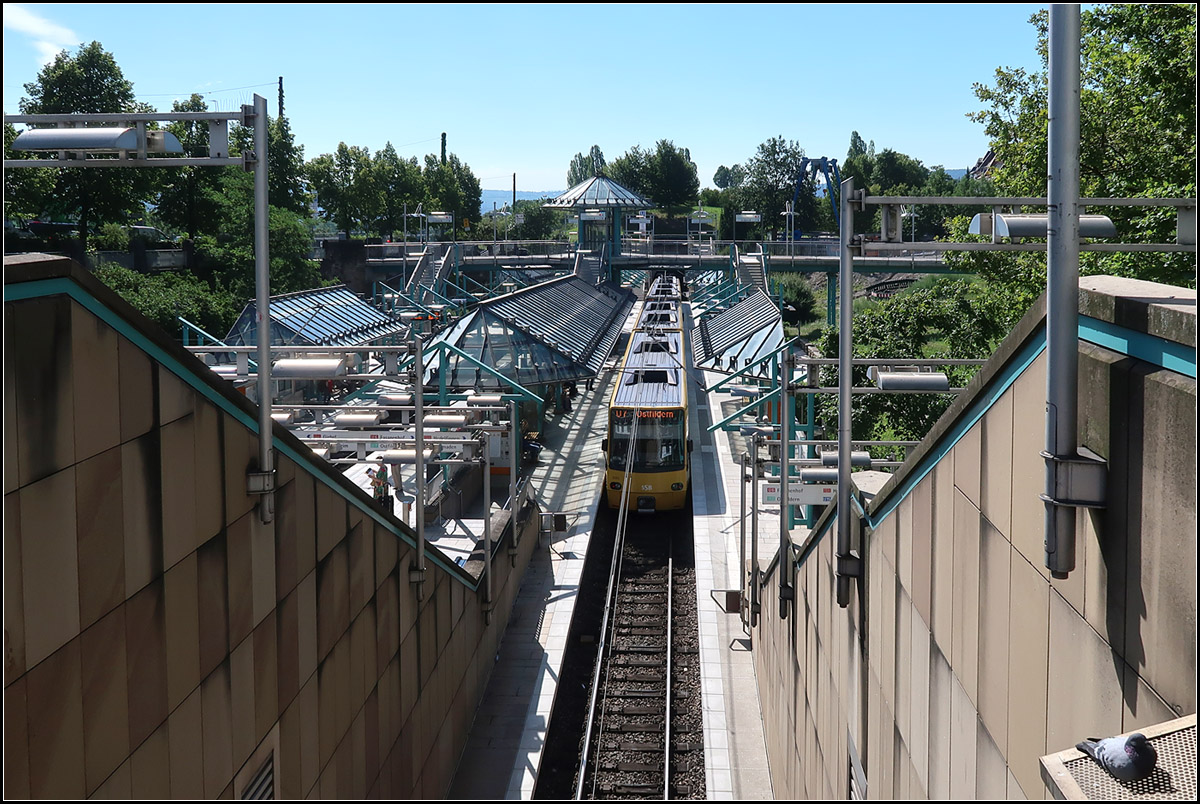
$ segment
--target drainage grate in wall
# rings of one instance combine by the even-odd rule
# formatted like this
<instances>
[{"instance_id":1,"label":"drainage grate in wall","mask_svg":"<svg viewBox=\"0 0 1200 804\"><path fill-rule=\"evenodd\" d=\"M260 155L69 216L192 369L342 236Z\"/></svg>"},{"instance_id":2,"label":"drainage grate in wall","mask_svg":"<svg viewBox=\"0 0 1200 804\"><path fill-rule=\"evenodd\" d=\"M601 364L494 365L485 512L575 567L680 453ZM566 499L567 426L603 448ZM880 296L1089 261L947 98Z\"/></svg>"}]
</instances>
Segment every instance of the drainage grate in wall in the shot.
<instances>
[{"instance_id":1,"label":"drainage grate in wall","mask_svg":"<svg viewBox=\"0 0 1200 804\"><path fill-rule=\"evenodd\" d=\"M1092 759L1074 748L1041 758L1043 779L1057 797L1069 800L1197 800L1196 751L1196 716L1191 716L1138 730L1143 733L1158 752L1157 767L1150 777L1138 782L1122 782L1113 778Z\"/></svg>"}]
</instances>

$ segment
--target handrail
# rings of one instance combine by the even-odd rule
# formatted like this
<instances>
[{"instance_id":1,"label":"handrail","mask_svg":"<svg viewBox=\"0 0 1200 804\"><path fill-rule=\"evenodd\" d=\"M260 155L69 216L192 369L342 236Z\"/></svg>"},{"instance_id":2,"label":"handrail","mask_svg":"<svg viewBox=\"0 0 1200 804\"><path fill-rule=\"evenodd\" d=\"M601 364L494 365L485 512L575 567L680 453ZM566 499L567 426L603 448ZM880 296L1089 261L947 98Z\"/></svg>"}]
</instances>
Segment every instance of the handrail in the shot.
<instances>
[{"instance_id":1,"label":"handrail","mask_svg":"<svg viewBox=\"0 0 1200 804\"><path fill-rule=\"evenodd\" d=\"M190 349L193 346L189 343L188 334L189 330L193 331L203 338L207 338L214 346L229 347L226 343L220 339L208 333L197 325L178 315L177 319L183 325L182 332L182 341L184 346ZM248 358L247 362L248 368L257 369L257 361ZM207 345L203 343L197 343L195 347L201 347ZM236 349L230 348L232 352L236 353Z\"/></svg>"},{"instance_id":2,"label":"handrail","mask_svg":"<svg viewBox=\"0 0 1200 804\"><path fill-rule=\"evenodd\" d=\"M775 360L780 352L793 346L798 342L799 338L794 338L785 342L776 349L764 356L759 360L728 376L708 388L709 392L717 391L741 376L748 373L768 360Z\"/></svg>"}]
</instances>

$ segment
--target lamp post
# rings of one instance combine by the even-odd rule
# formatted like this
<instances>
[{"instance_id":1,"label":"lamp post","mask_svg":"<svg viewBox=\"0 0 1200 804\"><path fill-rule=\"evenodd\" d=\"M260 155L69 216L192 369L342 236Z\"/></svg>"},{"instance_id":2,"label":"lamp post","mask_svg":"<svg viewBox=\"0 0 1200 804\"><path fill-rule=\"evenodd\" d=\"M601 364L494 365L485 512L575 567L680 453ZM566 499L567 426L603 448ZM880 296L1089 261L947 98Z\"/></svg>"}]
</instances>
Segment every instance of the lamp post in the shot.
<instances>
[{"instance_id":1,"label":"lamp post","mask_svg":"<svg viewBox=\"0 0 1200 804\"><path fill-rule=\"evenodd\" d=\"M752 448L751 461L752 465L751 514L751 576L750 583L751 603L750 607L751 617L751 627L757 627L761 604L759 598L759 574L757 540L758 533L757 522L758 500L758 475L760 435L756 433L752 437Z\"/></svg>"},{"instance_id":2,"label":"lamp post","mask_svg":"<svg viewBox=\"0 0 1200 804\"><path fill-rule=\"evenodd\" d=\"M854 217L852 198L854 191L853 177L842 182L840 197L841 208L840 221L839 291L840 296L839 347L838 478L837 495L838 528L836 548L836 558L840 563L850 557L851 543L850 502L851 440L852 332L853 262L852 245ZM839 606L845 607L849 601L849 577L839 573L836 580L836 595Z\"/></svg>"},{"instance_id":3,"label":"lamp post","mask_svg":"<svg viewBox=\"0 0 1200 804\"><path fill-rule=\"evenodd\" d=\"M781 215L785 216L787 220L787 225L786 240L788 247L788 257L794 257L794 215L793 202L787 201L785 210Z\"/></svg>"},{"instance_id":4,"label":"lamp post","mask_svg":"<svg viewBox=\"0 0 1200 804\"><path fill-rule=\"evenodd\" d=\"M409 578L416 588L417 601L424 601L423 586L425 570L424 517L425 497L423 412L424 390L422 341L420 335L413 331L414 365L414 397L415 407L414 432L416 444L415 467L416 517L417 566L410 568Z\"/></svg>"},{"instance_id":5,"label":"lamp post","mask_svg":"<svg viewBox=\"0 0 1200 804\"><path fill-rule=\"evenodd\" d=\"M255 270L257 325L257 344L259 411L259 471L268 492L274 492L274 471L271 432L272 422L271 415L272 393L270 374L270 302L268 204L267 121L267 107L265 97L254 95L255 186L254 191L255 231ZM270 522L274 515L274 493L265 493L260 508L260 519L265 524Z\"/></svg>"}]
</instances>

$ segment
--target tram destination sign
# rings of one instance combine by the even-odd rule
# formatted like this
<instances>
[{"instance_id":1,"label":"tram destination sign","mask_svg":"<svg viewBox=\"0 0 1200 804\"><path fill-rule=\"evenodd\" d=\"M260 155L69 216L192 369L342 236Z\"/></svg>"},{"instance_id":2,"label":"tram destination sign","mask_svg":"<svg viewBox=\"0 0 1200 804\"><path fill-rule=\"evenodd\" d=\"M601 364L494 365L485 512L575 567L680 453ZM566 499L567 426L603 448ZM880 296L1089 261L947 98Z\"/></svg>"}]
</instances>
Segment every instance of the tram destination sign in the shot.
<instances>
[{"instance_id":1,"label":"tram destination sign","mask_svg":"<svg viewBox=\"0 0 1200 804\"><path fill-rule=\"evenodd\" d=\"M789 484L788 493L788 504L793 505L825 505L835 500L837 485L811 484L794 482ZM780 499L781 483L768 481L762 484L761 491L761 499L764 504L771 505L779 505Z\"/></svg>"}]
</instances>

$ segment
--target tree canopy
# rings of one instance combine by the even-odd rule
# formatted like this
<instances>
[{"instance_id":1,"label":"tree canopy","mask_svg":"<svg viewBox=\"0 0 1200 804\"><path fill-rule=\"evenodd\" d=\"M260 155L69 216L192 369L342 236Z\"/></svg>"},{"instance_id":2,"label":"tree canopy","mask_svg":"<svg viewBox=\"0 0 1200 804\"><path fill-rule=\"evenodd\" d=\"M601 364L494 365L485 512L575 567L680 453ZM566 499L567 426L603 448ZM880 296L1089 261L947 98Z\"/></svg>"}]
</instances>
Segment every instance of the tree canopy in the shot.
<instances>
[{"instance_id":1,"label":"tree canopy","mask_svg":"<svg viewBox=\"0 0 1200 804\"><path fill-rule=\"evenodd\" d=\"M593 145L587 155L578 152L572 160L567 173L567 188L572 188L593 177L603 175L606 165L603 154L598 145Z\"/></svg>"},{"instance_id":2,"label":"tree canopy","mask_svg":"<svg viewBox=\"0 0 1200 804\"><path fill-rule=\"evenodd\" d=\"M1115 4L1087 8L1081 13L1080 192L1083 197L1196 197L1196 11L1194 5ZM984 107L970 115L989 134L997 165L992 178L1000 195L1045 195L1047 166L1048 12L1039 10L1030 20L1037 30L1043 71L1030 73L1020 69L996 69L994 85L975 84L975 94ZM1081 273L1106 273L1195 287L1195 254L1131 253L1103 254L1081 253ZM965 255L955 259L1012 288L1015 297L1024 298L1044 287L1044 256ZM1175 217L1160 210L1117 207L1105 209L1126 242L1162 243L1174 241ZM1013 283L1032 285L1018 290Z\"/></svg>"},{"instance_id":3,"label":"tree canopy","mask_svg":"<svg viewBox=\"0 0 1200 804\"><path fill-rule=\"evenodd\" d=\"M1082 11L1081 108L1081 195L1085 197L1195 197L1196 136L1195 125L1195 9L1194 5L1101 5ZM950 277L926 281L892 299L857 308L853 321L854 357L986 358L1046 288L1045 253L947 252L946 261L978 278ZM998 68L993 85L975 84L975 92L983 107L969 116L984 126L996 158L991 187L967 176L955 183L953 194L1040 197L1047 194L1047 73ZM949 397L873 395L854 406L856 436L881 440L921 438L949 403ZM1109 273L1195 288L1195 254L1082 252L1080 273ZM1175 240L1175 215L1155 208L1115 207L1103 210L1113 217L1124 242L1166 243ZM905 159L894 159L884 170L877 170L880 155L855 132L842 173L867 178L871 192L893 192L880 181L904 179ZM924 225L941 216L950 240L967 241L967 217L949 217L950 208L929 207ZM937 168L930 172L919 195L946 194L953 180ZM1044 10L1030 18L1038 32L1044 68L1047 56L1048 17ZM837 333L829 329L822 337L822 347L828 355L837 349ZM971 371L955 368L951 385L964 385ZM836 412L823 401L822 419L836 422Z\"/></svg>"},{"instance_id":4,"label":"tree canopy","mask_svg":"<svg viewBox=\"0 0 1200 804\"><path fill-rule=\"evenodd\" d=\"M678 147L672 141L663 139L657 142L653 150L645 150L639 144L612 161L605 169L605 175L663 209L693 204L698 201L700 188L697 168L692 160L688 149Z\"/></svg>"},{"instance_id":5,"label":"tree canopy","mask_svg":"<svg viewBox=\"0 0 1200 804\"><path fill-rule=\"evenodd\" d=\"M125 78L112 54L104 50L98 41L80 47L75 56L63 50L40 71L35 81L24 85L27 95L18 103L22 114L110 113L153 111L149 107L136 101L132 83ZM54 171L54 189L39 196L46 214L78 220L81 240L86 244L90 231L107 222L126 222L131 209L136 209L154 197L159 177L154 171L134 170L95 170L69 168ZM37 189L19 185L11 186L14 191L26 193L18 203L28 207L32 200L28 193ZM6 192L11 188L6 179Z\"/></svg>"}]
</instances>

